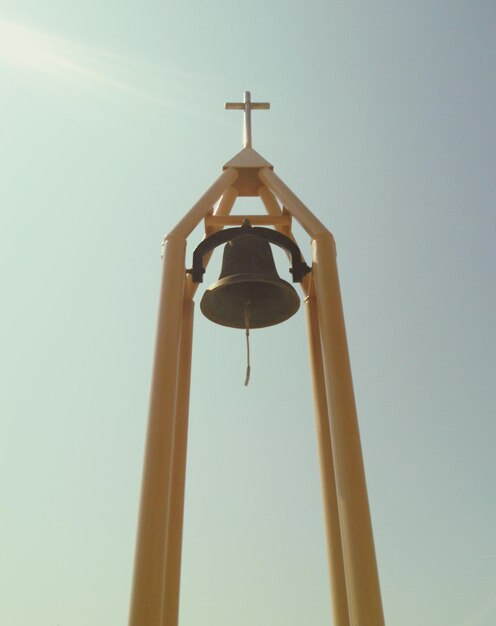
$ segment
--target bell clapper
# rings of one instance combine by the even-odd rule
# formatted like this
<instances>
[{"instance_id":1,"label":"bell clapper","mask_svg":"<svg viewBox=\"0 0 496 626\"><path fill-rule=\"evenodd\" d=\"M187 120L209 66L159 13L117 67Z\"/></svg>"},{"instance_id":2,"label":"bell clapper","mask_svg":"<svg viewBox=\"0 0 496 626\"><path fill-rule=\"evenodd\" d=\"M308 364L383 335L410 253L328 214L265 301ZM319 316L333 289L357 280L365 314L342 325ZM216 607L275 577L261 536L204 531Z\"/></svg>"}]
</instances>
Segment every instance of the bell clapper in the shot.
<instances>
[{"instance_id":1,"label":"bell clapper","mask_svg":"<svg viewBox=\"0 0 496 626\"><path fill-rule=\"evenodd\" d=\"M246 333L247 358L247 365L245 381L244 385L247 386L249 382L251 370L250 359L249 331L249 302L245 303L244 312L245 323Z\"/></svg>"}]
</instances>

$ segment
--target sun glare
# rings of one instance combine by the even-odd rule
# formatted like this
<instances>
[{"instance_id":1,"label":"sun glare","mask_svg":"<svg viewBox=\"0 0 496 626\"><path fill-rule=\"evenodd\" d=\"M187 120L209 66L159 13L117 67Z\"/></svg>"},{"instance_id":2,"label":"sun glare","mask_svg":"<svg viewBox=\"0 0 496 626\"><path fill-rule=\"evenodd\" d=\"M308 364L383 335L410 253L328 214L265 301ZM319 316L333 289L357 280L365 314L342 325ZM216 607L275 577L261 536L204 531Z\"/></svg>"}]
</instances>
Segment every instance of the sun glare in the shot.
<instances>
[{"instance_id":1,"label":"sun glare","mask_svg":"<svg viewBox=\"0 0 496 626\"><path fill-rule=\"evenodd\" d=\"M171 81L166 79L175 71L171 68L163 69L138 63L113 53L77 42L39 30L35 30L0 18L0 65L10 65L20 70L24 68L53 79L80 84L85 87L89 85L109 89L182 111L185 107L176 105L172 98L156 94L156 84L167 84L170 92ZM177 77L174 73L174 84L178 86ZM186 76L180 75L183 83Z\"/></svg>"},{"instance_id":2,"label":"sun glare","mask_svg":"<svg viewBox=\"0 0 496 626\"><path fill-rule=\"evenodd\" d=\"M93 65L98 64L98 58L95 59L94 51L64 39L39 31L32 30L4 20L0 20L0 62L8 63L12 65L29 67L60 78L73 79L84 79L103 83L110 82L96 67L91 67L88 63L88 58L93 59Z\"/></svg>"},{"instance_id":3,"label":"sun glare","mask_svg":"<svg viewBox=\"0 0 496 626\"><path fill-rule=\"evenodd\" d=\"M33 66L39 64L43 56L43 51L36 34L29 30L0 19L0 59L15 64L26 65Z\"/></svg>"}]
</instances>

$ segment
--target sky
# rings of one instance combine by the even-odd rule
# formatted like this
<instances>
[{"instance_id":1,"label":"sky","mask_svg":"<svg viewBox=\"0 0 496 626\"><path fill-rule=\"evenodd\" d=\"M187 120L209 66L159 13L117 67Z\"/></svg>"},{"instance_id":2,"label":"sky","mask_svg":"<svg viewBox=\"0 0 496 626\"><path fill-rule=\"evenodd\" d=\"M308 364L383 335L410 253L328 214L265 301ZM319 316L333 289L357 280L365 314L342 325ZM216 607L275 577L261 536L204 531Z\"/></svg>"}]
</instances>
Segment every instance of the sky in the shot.
<instances>
[{"instance_id":1,"label":"sky","mask_svg":"<svg viewBox=\"0 0 496 626\"><path fill-rule=\"evenodd\" d=\"M493 626L496 622L496 503L495 180L495 3L489 2L298 1L208 2L59 1L3 0L0 6L1 185L0 442L0 623L11 626L120 626L127 623L161 269L160 242L241 148L242 115L222 108L251 89L253 101L270 101L271 110L253 112L253 146L274 165L275 171L333 233L336 240L341 284L386 624L400 626ZM245 356L244 332L213 325L197 309L195 322L180 616L180 626L295 626L332 624L305 323L302 309L285 324L252 332L250 385L244 388ZM234 210L242 213L262 211L257 199L240 199ZM304 256L311 257L308 235L294 228ZM205 286L218 279L219 258L207 270ZM197 229L188 242L189 258L203 234ZM278 254L279 275L288 281L287 262Z\"/></svg>"}]
</instances>

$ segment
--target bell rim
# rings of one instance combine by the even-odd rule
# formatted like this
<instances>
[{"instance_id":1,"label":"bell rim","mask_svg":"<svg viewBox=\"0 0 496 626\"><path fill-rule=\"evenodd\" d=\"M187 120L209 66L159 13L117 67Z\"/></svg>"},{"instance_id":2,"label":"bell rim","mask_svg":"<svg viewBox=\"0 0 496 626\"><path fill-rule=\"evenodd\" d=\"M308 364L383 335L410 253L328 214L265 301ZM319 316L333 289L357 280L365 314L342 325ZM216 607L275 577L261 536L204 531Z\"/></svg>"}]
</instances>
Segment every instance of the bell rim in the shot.
<instances>
[{"instance_id":1,"label":"bell rim","mask_svg":"<svg viewBox=\"0 0 496 626\"><path fill-rule=\"evenodd\" d=\"M291 283L277 276L276 281L265 274L261 273L240 273L236 274L232 274L218 279L208 287L205 292L223 286L219 283L226 284L233 284L245 282L259 282L282 285L283 284L289 287L297 294L296 290Z\"/></svg>"},{"instance_id":2,"label":"bell rim","mask_svg":"<svg viewBox=\"0 0 496 626\"><path fill-rule=\"evenodd\" d=\"M204 293L200 302L200 307L201 311L205 317L214 323L227 327L239 329L245 329L245 323L236 324L232 323L225 323L218 320L208 306L209 295L216 289L221 289L225 287L241 283L262 283L274 285L278 288L288 288L292 298L293 306L290 313L270 323L266 323L260 324L255 322L250 324L250 329L264 328L273 326L281 323L287 320L297 313L301 304L301 300L295 288L288 282L278 276L277 283L263 274L255 273L238 273L219 279L207 288Z\"/></svg>"}]
</instances>

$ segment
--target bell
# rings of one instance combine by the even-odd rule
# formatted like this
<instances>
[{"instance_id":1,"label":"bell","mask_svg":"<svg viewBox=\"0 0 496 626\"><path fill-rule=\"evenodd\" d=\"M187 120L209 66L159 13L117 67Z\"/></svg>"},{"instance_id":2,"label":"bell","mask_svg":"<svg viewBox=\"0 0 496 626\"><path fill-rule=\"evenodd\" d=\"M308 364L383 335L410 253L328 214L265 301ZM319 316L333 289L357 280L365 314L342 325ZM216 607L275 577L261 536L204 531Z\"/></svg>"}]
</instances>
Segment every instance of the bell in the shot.
<instances>
[{"instance_id":1,"label":"bell","mask_svg":"<svg viewBox=\"0 0 496 626\"><path fill-rule=\"evenodd\" d=\"M224 249L222 269L218 280L206 290L200 304L201 311L209 319L218 324L235 328L262 328L280 323L291 317L299 308L300 300L296 291L289 283L281 279L277 272L269 242L255 235L242 235L228 242Z\"/></svg>"}]
</instances>

